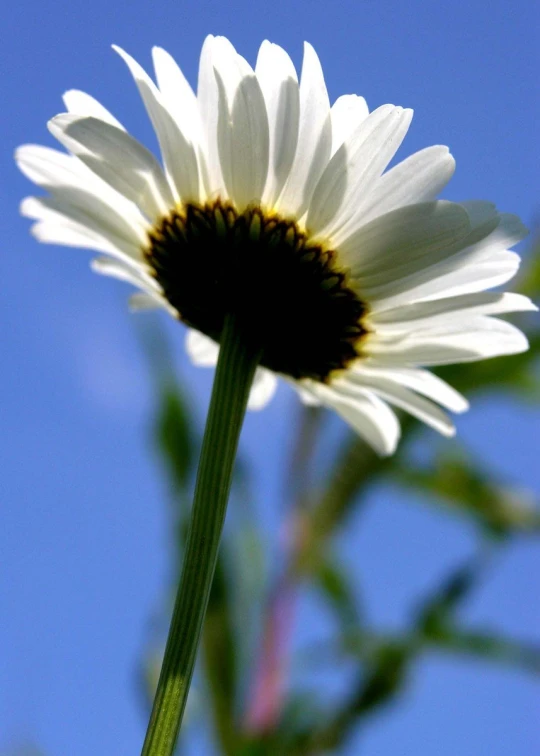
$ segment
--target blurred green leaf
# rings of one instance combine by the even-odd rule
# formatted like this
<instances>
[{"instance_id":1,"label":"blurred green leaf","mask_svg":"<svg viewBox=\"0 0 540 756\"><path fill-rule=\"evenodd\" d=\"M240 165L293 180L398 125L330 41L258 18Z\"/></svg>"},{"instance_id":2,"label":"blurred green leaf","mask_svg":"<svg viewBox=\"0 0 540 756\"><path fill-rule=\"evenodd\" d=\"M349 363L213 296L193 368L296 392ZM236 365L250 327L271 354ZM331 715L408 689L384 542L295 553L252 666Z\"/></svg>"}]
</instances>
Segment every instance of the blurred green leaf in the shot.
<instances>
[{"instance_id":1,"label":"blurred green leaf","mask_svg":"<svg viewBox=\"0 0 540 756\"><path fill-rule=\"evenodd\" d=\"M355 434L347 434L346 439L321 491L314 491L308 495L314 503L305 522L305 533L299 552L296 557L295 570L300 573L316 573L320 564L325 558L327 541L357 500L358 492L363 489L383 471L390 464L389 460L378 457L371 447Z\"/></svg>"},{"instance_id":2,"label":"blurred green leaf","mask_svg":"<svg viewBox=\"0 0 540 756\"><path fill-rule=\"evenodd\" d=\"M436 638L430 638L438 650L467 655L493 663L499 663L520 668L529 673L540 675L540 646L503 638L486 631L463 631L452 627L439 632Z\"/></svg>"},{"instance_id":3,"label":"blurred green leaf","mask_svg":"<svg viewBox=\"0 0 540 756\"><path fill-rule=\"evenodd\" d=\"M540 229L537 222L536 227L532 230L530 246L528 253L524 257L518 279L517 290L536 301L540 296Z\"/></svg>"},{"instance_id":4,"label":"blurred green leaf","mask_svg":"<svg viewBox=\"0 0 540 756\"><path fill-rule=\"evenodd\" d=\"M297 756L305 756L333 751L343 743L359 720L383 706L389 704L405 687L410 666L416 654L414 647L393 640L379 643L371 660L363 665L352 688L352 692L344 703L337 710L320 712L312 718L309 726L296 733L292 746L288 752Z\"/></svg>"},{"instance_id":5,"label":"blurred green leaf","mask_svg":"<svg viewBox=\"0 0 540 756\"><path fill-rule=\"evenodd\" d=\"M423 601L421 605L415 613L415 630L423 638L436 638L440 632L444 633L445 629L449 622L453 621L455 614L463 602L467 599L479 580L484 568L484 560L478 558L455 570L429 598Z\"/></svg>"},{"instance_id":6,"label":"blurred green leaf","mask_svg":"<svg viewBox=\"0 0 540 756\"><path fill-rule=\"evenodd\" d=\"M184 492L188 489L191 479L195 462L194 437L191 419L187 411L187 404L184 398L177 389L169 385L162 388L156 422L156 435L158 447L162 457L168 468L169 476L176 490Z\"/></svg>"},{"instance_id":7,"label":"blurred green leaf","mask_svg":"<svg viewBox=\"0 0 540 756\"><path fill-rule=\"evenodd\" d=\"M397 463L391 471L393 478L401 484L416 491L431 502L442 502L454 512L472 516L487 534L498 536L506 535L515 532L540 532L540 511L536 508L528 495L519 489L513 489L496 481L493 474L482 469L477 461L469 454L444 451L436 456L430 465L423 467Z\"/></svg>"},{"instance_id":8,"label":"blurred green leaf","mask_svg":"<svg viewBox=\"0 0 540 756\"><path fill-rule=\"evenodd\" d=\"M490 555L490 551L483 551L477 558L453 572L431 596L417 609L414 629L423 647L433 646L440 650L467 654L493 662L504 663L522 668L527 671L536 674L540 673L540 647L507 638L503 638L493 632L472 630L460 627L455 615L480 581Z\"/></svg>"},{"instance_id":9,"label":"blurred green leaf","mask_svg":"<svg viewBox=\"0 0 540 756\"><path fill-rule=\"evenodd\" d=\"M344 570L334 561L327 559L319 564L315 577L317 586L335 612L343 630L352 625L358 626L360 619L352 587L349 583L348 577Z\"/></svg>"}]
</instances>

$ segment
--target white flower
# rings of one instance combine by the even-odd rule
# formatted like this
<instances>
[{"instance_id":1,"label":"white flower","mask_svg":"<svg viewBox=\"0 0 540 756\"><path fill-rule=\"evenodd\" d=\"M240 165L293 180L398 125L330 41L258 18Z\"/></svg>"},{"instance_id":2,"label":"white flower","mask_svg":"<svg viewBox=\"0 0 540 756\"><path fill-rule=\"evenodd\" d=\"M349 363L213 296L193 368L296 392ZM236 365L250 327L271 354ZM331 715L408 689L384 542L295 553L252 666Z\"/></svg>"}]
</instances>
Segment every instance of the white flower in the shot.
<instances>
[{"instance_id":1,"label":"white flower","mask_svg":"<svg viewBox=\"0 0 540 756\"><path fill-rule=\"evenodd\" d=\"M189 325L186 348L197 365L215 365L223 314L232 307L244 309L265 346L250 399L251 408L263 407L275 390L277 373L294 384L303 400L332 407L383 455L395 450L400 428L390 404L408 411L447 436L455 429L442 407L457 413L468 409L465 398L424 368L521 352L529 346L521 331L492 315L535 308L525 296L485 291L508 281L516 273L520 258L508 249L527 233L516 217L498 213L492 204L480 201L459 204L435 200L454 172L454 161L446 147L433 145L386 171L407 131L413 112L387 104L370 113L363 98L346 94L330 105L320 63L312 47L306 43L300 81L285 50L263 41L254 71L225 38L209 36L202 49L196 96L173 59L160 47L152 50L157 85L127 53L115 47L132 72L160 143L163 166L97 100L78 90L63 95L67 111L50 120L49 129L70 154L31 144L17 149L16 158L22 171L50 194L23 200L21 213L36 220L31 231L39 241L96 249L104 255L93 261L94 271L125 280L142 290L131 298L133 308L161 306Z\"/></svg>"}]
</instances>

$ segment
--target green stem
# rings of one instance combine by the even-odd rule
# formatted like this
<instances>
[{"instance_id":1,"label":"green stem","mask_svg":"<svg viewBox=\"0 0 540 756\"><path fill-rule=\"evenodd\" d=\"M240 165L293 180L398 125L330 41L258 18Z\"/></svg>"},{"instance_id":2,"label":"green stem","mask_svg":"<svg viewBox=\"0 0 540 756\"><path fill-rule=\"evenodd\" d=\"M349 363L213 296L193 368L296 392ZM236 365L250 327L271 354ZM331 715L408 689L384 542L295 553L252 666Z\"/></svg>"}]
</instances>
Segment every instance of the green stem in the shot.
<instances>
[{"instance_id":1,"label":"green stem","mask_svg":"<svg viewBox=\"0 0 540 756\"><path fill-rule=\"evenodd\" d=\"M239 438L253 377L261 351L254 347L235 315L228 315L224 324L218 361L203 441L182 573L152 712L141 756L172 756L174 750L188 694L204 618L208 602L226 510Z\"/></svg>"}]
</instances>

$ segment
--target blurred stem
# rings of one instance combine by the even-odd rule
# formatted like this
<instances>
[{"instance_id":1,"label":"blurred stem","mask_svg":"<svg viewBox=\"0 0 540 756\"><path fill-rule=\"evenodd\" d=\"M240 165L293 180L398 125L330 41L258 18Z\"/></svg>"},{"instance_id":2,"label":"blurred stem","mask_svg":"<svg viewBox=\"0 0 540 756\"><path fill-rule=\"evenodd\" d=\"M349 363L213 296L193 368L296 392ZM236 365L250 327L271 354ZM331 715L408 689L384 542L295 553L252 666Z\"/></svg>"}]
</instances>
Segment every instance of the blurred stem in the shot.
<instances>
[{"instance_id":1,"label":"blurred stem","mask_svg":"<svg viewBox=\"0 0 540 756\"><path fill-rule=\"evenodd\" d=\"M286 552L283 556L283 567L268 601L263 622L262 643L246 716L246 728L251 733L262 733L270 731L277 726L284 702L289 646L294 620L297 591L296 577L291 570L302 541L305 529L306 507L306 492L308 488L310 467L322 418L322 412L319 407L301 405L300 418L287 479L287 498L290 503L290 509L287 514Z\"/></svg>"},{"instance_id":2,"label":"blurred stem","mask_svg":"<svg viewBox=\"0 0 540 756\"><path fill-rule=\"evenodd\" d=\"M322 493L314 497L314 503L305 524L304 538L298 551L293 570L300 576L309 576L316 572L324 555L327 543L370 483L383 475L393 464L393 458L379 456L363 439L350 432L331 472L327 477ZM416 426L410 416L404 415L400 417L401 429L401 450L406 444Z\"/></svg>"},{"instance_id":3,"label":"blurred stem","mask_svg":"<svg viewBox=\"0 0 540 756\"><path fill-rule=\"evenodd\" d=\"M152 712L141 756L172 756L174 750L188 694L204 618L208 602L226 510L239 438L253 377L260 355L260 350L254 346L237 316L232 313L226 317L222 333L219 356L202 446L182 573Z\"/></svg>"}]
</instances>

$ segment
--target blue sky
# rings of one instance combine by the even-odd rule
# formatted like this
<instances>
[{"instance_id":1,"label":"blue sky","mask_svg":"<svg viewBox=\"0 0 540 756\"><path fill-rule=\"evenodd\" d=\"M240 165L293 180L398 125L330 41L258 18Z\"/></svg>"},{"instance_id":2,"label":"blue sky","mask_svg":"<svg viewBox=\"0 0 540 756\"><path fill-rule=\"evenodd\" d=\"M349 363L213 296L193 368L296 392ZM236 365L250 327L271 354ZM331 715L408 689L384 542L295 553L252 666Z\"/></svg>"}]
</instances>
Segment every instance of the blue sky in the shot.
<instances>
[{"instance_id":1,"label":"blue sky","mask_svg":"<svg viewBox=\"0 0 540 756\"><path fill-rule=\"evenodd\" d=\"M0 529L0 750L31 738L50 756L132 756L140 746L146 722L135 684L135 667L150 632L150 620L162 604L170 572L165 485L148 437L153 405L149 378L126 302L128 287L91 275L85 251L38 246L28 234L28 222L18 216L18 201L33 190L12 163L12 148L25 142L52 144L45 122L61 109L61 93L77 87L95 95L147 144L156 145L134 86L122 61L109 49L116 42L148 68L152 44L169 49L194 84L201 45L206 33L225 34L252 63L264 37L285 47L299 66L304 38L319 52L332 101L343 92L363 94L372 108L388 101L415 108L415 118L400 157L433 143L449 144L457 160L457 173L445 195L449 199L487 198L531 224L538 215L538 185L537 10L533 2L367 2L273 1L128 2L19 1L3 11L1 161L4 291L0 301L4 366L0 373L2 430L0 438L2 521ZM351 748L352 755L361 743L364 756L479 754L526 756L533 751L535 687L529 678L501 670L432 657L417 669L408 699L377 719ZM472 536L451 520L381 490L344 555L364 577L372 619L393 626L400 623L411 600L472 551ZM476 453L526 489L540 492L537 452L540 413L527 405L485 399L457 422L460 435ZM538 543L515 541L467 611L467 618L527 640L538 634ZM280 493L275 480L289 449L292 395L283 388L269 409L248 418L241 446L256 467L271 530L279 525L272 505ZM182 353L182 333L169 327L189 390L202 417L212 374L189 367Z\"/></svg>"}]
</instances>

